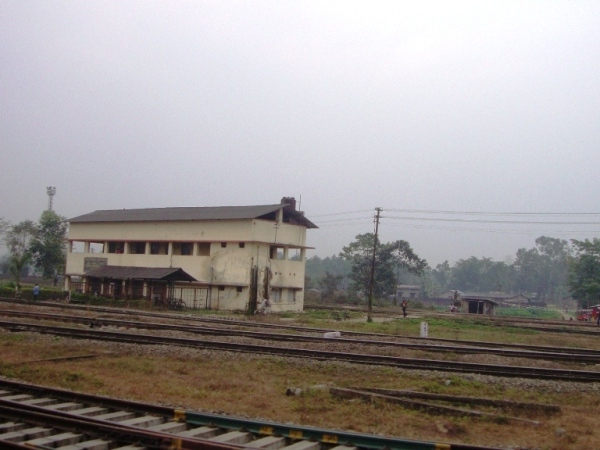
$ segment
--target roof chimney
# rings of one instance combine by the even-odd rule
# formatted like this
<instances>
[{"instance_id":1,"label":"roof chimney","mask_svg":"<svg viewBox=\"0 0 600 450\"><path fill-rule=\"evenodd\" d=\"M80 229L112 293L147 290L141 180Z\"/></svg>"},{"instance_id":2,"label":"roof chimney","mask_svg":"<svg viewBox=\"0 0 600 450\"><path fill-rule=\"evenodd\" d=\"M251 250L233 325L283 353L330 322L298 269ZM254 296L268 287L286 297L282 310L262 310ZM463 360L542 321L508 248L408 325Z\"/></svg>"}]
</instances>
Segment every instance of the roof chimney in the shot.
<instances>
[{"instance_id":1,"label":"roof chimney","mask_svg":"<svg viewBox=\"0 0 600 450\"><path fill-rule=\"evenodd\" d=\"M281 199L281 203L286 205L288 205L283 208L287 209L296 210L296 201L294 197L284 197Z\"/></svg>"}]
</instances>

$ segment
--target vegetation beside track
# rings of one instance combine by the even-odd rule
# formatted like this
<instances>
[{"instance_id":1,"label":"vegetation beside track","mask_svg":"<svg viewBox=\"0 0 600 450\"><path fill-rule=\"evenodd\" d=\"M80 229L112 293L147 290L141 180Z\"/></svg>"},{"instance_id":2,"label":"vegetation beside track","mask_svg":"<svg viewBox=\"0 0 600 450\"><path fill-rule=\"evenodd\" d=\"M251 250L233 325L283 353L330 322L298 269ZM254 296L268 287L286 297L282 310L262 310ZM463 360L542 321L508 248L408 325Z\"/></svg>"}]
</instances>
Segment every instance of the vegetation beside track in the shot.
<instances>
[{"instance_id":1,"label":"vegetation beside track","mask_svg":"<svg viewBox=\"0 0 600 450\"><path fill-rule=\"evenodd\" d=\"M515 317L533 319L540 319L561 320L564 316L558 311L553 309L539 308L528 308L508 307L496 308L496 316L507 317Z\"/></svg>"}]
</instances>

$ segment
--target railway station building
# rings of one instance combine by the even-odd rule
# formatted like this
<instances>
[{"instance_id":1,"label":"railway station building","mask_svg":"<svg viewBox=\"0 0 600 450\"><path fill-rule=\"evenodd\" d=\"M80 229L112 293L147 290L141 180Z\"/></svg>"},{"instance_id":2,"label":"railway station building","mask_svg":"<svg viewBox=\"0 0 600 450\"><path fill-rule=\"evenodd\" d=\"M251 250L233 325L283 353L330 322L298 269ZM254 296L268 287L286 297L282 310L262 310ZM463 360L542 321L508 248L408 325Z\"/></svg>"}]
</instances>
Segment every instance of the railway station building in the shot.
<instances>
[{"instance_id":1,"label":"railway station building","mask_svg":"<svg viewBox=\"0 0 600 450\"><path fill-rule=\"evenodd\" d=\"M292 197L284 197L279 204L248 206L154 208L146 209L98 210L69 220L68 249L65 276L65 290L119 299L146 299L150 302L160 303L183 299L187 308L230 310L254 310L264 297L269 300L273 311L299 311L303 310L307 230L318 227L296 209L296 200Z\"/></svg>"}]
</instances>

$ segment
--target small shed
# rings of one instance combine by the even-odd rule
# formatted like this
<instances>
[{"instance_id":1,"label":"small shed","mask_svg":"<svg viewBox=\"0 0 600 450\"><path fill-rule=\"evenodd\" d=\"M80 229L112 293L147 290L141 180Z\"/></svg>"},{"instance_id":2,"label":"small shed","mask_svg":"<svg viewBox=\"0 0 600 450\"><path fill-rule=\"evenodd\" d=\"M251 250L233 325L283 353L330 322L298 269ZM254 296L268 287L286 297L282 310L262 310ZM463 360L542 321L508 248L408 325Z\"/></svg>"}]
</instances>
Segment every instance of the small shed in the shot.
<instances>
[{"instance_id":1,"label":"small shed","mask_svg":"<svg viewBox=\"0 0 600 450\"><path fill-rule=\"evenodd\" d=\"M466 312L470 314L495 315L495 308L499 303L493 300L488 297L480 296L472 296L466 295L461 297L461 300L467 304Z\"/></svg>"},{"instance_id":2,"label":"small shed","mask_svg":"<svg viewBox=\"0 0 600 450\"><path fill-rule=\"evenodd\" d=\"M409 285L399 284L396 288L396 297L400 299L414 299L420 297L421 287L420 285Z\"/></svg>"}]
</instances>

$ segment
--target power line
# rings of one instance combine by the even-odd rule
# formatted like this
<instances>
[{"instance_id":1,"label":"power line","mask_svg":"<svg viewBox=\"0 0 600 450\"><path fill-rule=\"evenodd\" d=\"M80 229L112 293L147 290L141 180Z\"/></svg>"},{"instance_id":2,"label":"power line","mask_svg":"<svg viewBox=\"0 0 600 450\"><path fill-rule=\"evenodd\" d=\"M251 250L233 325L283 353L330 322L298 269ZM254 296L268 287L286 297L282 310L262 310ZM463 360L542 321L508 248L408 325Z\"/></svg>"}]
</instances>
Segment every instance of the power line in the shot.
<instances>
[{"instance_id":1,"label":"power line","mask_svg":"<svg viewBox=\"0 0 600 450\"><path fill-rule=\"evenodd\" d=\"M338 219L333 219L329 220L319 221L319 224L335 223L348 222L357 221L368 220L372 220L372 216L367 216L369 217L358 217L354 218Z\"/></svg>"},{"instance_id":2,"label":"power line","mask_svg":"<svg viewBox=\"0 0 600 450\"><path fill-rule=\"evenodd\" d=\"M460 211L438 210L401 209L384 209L384 211L408 213L442 214L465 215L487 215L500 216L523 215L531 215L533 216L538 215L571 216L580 216L593 215L600 216L600 212L570 212L572 213L560 212L496 212L474 211Z\"/></svg>"},{"instance_id":3,"label":"power line","mask_svg":"<svg viewBox=\"0 0 600 450\"><path fill-rule=\"evenodd\" d=\"M552 221L553 222L545 221L526 221L504 220L476 219L445 218L408 217L386 216L382 216L381 219L404 220L433 221L442 222L476 223L514 224L534 224L557 225L600 225L600 222L572 222L562 221L558 222Z\"/></svg>"},{"instance_id":4,"label":"power line","mask_svg":"<svg viewBox=\"0 0 600 450\"><path fill-rule=\"evenodd\" d=\"M345 215L359 213L372 213L372 210L360 210L356 211L340 212L327 214L317 215L311 215L311 218L327 217L330 216Z\"/></svg>"},{"instance_id":5,"label":"power line","mask_svg":"<svg viewBox=\"0 0 600 450\"><path fill-rule=\"evenodd\" d=\"M550 230L520 230L501 228L489 228L485 229L459 226L462 224L472 224L519 225L563 226L567 225L574 226L599 226L600 222L541 220L518 220L478 219L438 217L421 217L380 215L380 219L385 220L389 226L394 226L394 222L402 221L407 223L400 225L412 228L425 228L463 232L511 233L515 234L546 233ZM587 212L579 213L533 212L509 212L505 213L493 212L461 211L431 210L403 209L383 209L379 211L433 214L458 214L482 216L488 215L497 216L564 216L568 217L579 216L594 216L600 214ZM355 210L321 215L312 217L332 217L331 219L319 221L319 226L323 228L338 227L369 223L373 221L373 210ZM582 231L554 230L553 233L565 235L599 233L595 231ZM426 222L456 223L456 227L419 224L409 222ZM368 216L354 217L340 217L346 215L370 213Z\"/></svg>"},{"instance_id":6,"label":"power line","mask_svg":"<svg viewBox=\"0 0 600 450\"><path fill-rule=\"evenodd\" d=\"M546 233L550 230L530 229L523 229L519 230L511 229L501 229L462 227L457 227L437 225L401 224L396 224L392 223L390 226L394 227L413 228L421 228L443 230L459 232L485 232L492 233L515 234ZM578 234L583 234L588 235L591 233L600 233L600 231L580 230L552 230L551 232L555 234L569 235Z\"/></svg>"}]
</instances>

